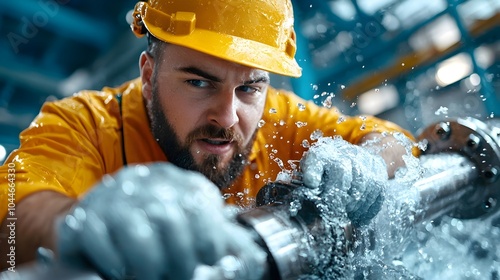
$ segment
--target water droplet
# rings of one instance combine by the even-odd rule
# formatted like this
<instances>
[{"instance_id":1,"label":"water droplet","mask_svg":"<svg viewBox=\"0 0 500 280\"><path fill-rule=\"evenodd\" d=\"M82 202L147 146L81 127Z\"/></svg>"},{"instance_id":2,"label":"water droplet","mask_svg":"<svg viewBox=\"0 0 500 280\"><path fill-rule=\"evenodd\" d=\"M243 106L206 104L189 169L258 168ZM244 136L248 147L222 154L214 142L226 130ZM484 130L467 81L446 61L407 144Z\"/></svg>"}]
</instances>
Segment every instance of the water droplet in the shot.
<instances>
[{"instance_id":1,"label":"water droplet","mask_svg":"<svg viewBox=\"0 0 500 280\"><path fill-rule=\"evenodd\" d=\"M299 109L299 111L304 111L306 109L306 105L305 105L302 103L298 103L297 105Z\"/></svg>"},{"instance_id":2,"label":"water droplet","mask_svg":"<svg viewBox=\"0 0 500 280\"><path fill-rule=\"evenodd\" d=\"M276 112L278 111L274 108L270 108L272 109L269 109L269 113L272 114L278 113Z\"/></svg>"},{"instance_id":3,"label":"water droplet","mask_svg":"<svg viewBox=\"0 0 500 280\"><path fill-rule=\"evenodd\" d=\"M337 119L337 124L339 124L345 121L346 120L345 116L339 116L338 121Z\"/></svg>"},{"instance_id":4,"label":"water droplet","mask_svg":"<svg viewBox=\"0 0 500 280\"><path fill-rule=\"evenodd\" d=\"M304 139L302 142L302 147L307 148L311 147L310 146L310 142L309 144L308 140Z\"/></svg>"},{"instance_id":5,"label":"water droplet","mask_svg":"<svg viewBox=\"0 0 500 280\"><path fill-rule=\"evenodd\" d=\"M448 108L446 107L440 106L440 108L439 109L435 111L435 115L447 115L448 113Z\"/></svg>"},{"instance_id":6,"label":"water droplet","mask_svg":"<svg viewBox=\"0 0 500 280\"><path fill-rule=\"evenodd\" d=\"M258 127L260 128L264 126L266 122L264 120L260 120L258 123Z\"/></svg>"},{"instance_id":7,"label":"water droplet","mask_svg":"<svg viewBox=\"0 0 500 280\"><path fill-rule=\"evenodd\" d=\"M298 128L299 128L303 127L307 125L307 122L296 121L298 122L295 123Z\"/></svg>"},{"instance_id":8,"label":"water droplet","mask_svg":"<svg viewBox=\"0 0 500 280\"><path fill-rule=\"evenodd\" d=\"M275 158L274 160L278 165L281 169L284 169L285 168L284 165L283 161L279 158Z\"/></svg>"},{"instance_id":9,"label":"water droplet","mask_svg":"<svg viewBox=\"0 0 500 280\"><path fill-rule=\"evenodd\" d=\"M427 223L425 226L425 230L430 231L428 232L433 231L431 230L435 227L431 225L433 224L431 223Z\"/></svg>"},{"instance_id":10,"label":"water droplet","mask_svg":"<svg viewBox=\"0 0 500 280\"><path fill-rule=\"evenodd\" d=\"M315 130L310 136L311 141L312 140L316 140L322 137L323 137L323 132L319 129Z\"/></svg>"},{"instance_id":11,"label":"water droplet","mask_svg":"<svg viewBox=\"0 0 500 280\"><path fill-rule=\"evenodd\" d=\"M345 85L341 85L340 87L341 89L345 89L346 86Z\"/></svg>"},{"instance_id":12,"label":"water droplet","mask_svg":"<svg viewBox=\"0 0 500 280\"><path fill-rule=\"evenodd\" d=\"M427 147L427 141L421 141L417 143L417 146L420 150L425 151L426 151Z\"/></svg>"},{"instance_id":13,"label":"water droplet","mask_svg":"<svg viewBox=\"0 0 500 280\"><path fill-rule=\"evenodd\" d=\"M312 85L312 89L315 91L318 90L318 85Z\"/></svg>"},{"instance_id":14,"label":"water droplet","mask_svg":"<svg viewBox=\"0 0 500 280\"><path fill-rule=\"evenodd\" d=\"M298 211L301 209L301 205L300 201L294 200L295 201L290 202L290 206L289 208L290 214L292 217L297 215Z\"/></svg>"},{"instance_id":15,"label":"water droplet","mask_svg":"<svg viewBox=\"0 0 500 280\"><path fill-rule=\"evenodd\" d=\"M332 100L332 96L328 96L322 103L325 108L331 108L333 104Z\"/></svg>"}]
</instances>

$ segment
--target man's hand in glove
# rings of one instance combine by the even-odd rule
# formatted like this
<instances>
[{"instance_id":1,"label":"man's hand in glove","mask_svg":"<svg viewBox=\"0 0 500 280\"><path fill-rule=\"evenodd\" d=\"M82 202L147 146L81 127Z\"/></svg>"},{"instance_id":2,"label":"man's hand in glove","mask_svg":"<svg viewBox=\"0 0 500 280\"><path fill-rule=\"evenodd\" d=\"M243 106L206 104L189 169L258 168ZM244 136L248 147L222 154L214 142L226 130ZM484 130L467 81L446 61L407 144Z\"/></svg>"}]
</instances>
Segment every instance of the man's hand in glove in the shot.
<instances>
[{"instance_id":1,"label":"man's hand in glove","mask_svg":"<svg viewBox=\"0 0 500 280\"><path fill-rule=\"evenodd\" d=\"M266 255L254 242L249 234L235 223L229 221L224 214L224 205L219 190L207 179L200 174L180 169L169 163L146 166L142 165L124 168L114 176L107 176L83 198L59 224L58 239L59 256L63 261L75 264L89 264L107 278L114 279L124 279L132 274L137 279L193 279L197 268L202 267L205 274L218 279L224 279L229 274L240 279L260 279Z\"/></svg>"},{"instance_id":2,"label":"man's hand in glove","mask_svg":"<svg viewBox=\"0 0 500 280\"><path fill-rule=\"evenodd\" d=\"M386 165L380 156L369 153L367 149L356 145L351 144L339 138L322 138L312 146L301 161L301 169L304 183L308 188L316 189L321 192L320 196L332 200L342 200L340 201L331 201L337 205L340 203L344 206L348 217L354 225L358 226L368 224L371 219L378 213L382 205L384 197L383 194L388 177Z\"/></svg>"}]
</instances>

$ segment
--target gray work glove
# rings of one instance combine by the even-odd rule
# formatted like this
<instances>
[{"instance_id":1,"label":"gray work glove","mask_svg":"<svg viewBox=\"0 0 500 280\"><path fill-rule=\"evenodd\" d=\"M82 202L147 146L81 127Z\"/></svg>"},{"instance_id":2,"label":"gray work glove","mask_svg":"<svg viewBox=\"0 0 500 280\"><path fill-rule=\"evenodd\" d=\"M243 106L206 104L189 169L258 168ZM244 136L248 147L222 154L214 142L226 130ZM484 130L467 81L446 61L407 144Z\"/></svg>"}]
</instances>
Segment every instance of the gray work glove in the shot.
<instances>
[{"instance_id":1,"label":"gray work glove","mask_svg":"<svg viewBox=\"0 0 500 280\"><path fill-rule=\"evenodd\" d=\"M226 217L223 200L217 187L201 174L184 170L167 163L146 166L142 165L124 168L114 176L107 176L85 196L81 202L60 222L58 229L58 253L62 261L71 264L89 264L108 279L193 279L234 279L260 279L267 255L255 243L249 233ZM198 267L204 268L195 274Z\"/></svg>"},{"instance_id":2,"label":"gray work glove","mask_svg":"<svg viewBox=\"0 0 500 280\"><path fill-rule=\"evenodd\" d=\"M331 205L332 209L336 207L344 207L348 217L355 226L366 225L380 210L384 199L383 192L388 179L386 164L380 156L371 154L364 148L351 144L340 138L320 138L308 151L302 159L300 163L304 184L311 189L317 189L326 202Z\"/></svg>"}]
</instances>

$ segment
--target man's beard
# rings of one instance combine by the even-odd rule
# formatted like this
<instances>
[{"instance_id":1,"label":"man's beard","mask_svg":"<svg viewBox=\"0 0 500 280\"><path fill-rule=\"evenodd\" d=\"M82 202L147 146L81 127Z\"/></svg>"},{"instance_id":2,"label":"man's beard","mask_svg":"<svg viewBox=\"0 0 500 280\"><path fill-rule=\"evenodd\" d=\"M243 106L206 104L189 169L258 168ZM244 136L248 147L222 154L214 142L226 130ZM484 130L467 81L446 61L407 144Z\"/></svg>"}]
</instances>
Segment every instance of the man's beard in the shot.
<instances>
[{"instance_id":1,"label":"man's beard","mask_svg":"<svg viewBox=\"0 0 500 280\"><path fill-rule=\"evenodd\" d=\"M226 129L212 125L207 125L197 128L189 133L184 144L181 143L171 124L165 115L160 101L158 95L159 94L156 81L155 80L152 90L152 100L148 107L151 124L151 128L153 135L170 162L182 168L189 170L198 171L204 175L222 190L230 186L233 181L241 174L244 168L248 163L247 159L256 136L255 131L252 137L248 144L244 146L242 137L232 129ZM221 160L221 156L212 154L206 156L201 164L196 163L193 156L190 151L190 148L197 139L203 139L206 138L212 138L225 139L236 143L236 150L231 159L225 167L220 167Z\"/></svg>"}]
</instances>

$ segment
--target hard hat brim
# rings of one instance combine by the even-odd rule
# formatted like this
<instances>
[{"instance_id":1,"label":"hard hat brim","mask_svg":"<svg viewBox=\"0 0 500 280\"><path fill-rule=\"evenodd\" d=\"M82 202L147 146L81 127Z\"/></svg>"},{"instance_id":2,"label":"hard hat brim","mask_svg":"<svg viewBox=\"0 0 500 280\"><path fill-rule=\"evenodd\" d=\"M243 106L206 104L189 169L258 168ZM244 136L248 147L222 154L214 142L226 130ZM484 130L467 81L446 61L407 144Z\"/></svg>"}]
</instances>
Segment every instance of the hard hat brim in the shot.
<instances>
[{"instance_id":1,"label":"hard hat brim","mask_svg":"<svg viewBox=\"0 0 500 280\"><path fill-rule=\"evenodd\" d=\"M146 19L143 19L143 22L148 31L154 36L159 39L166 42L182 46L210 55L229 61L281 75L293 77L300 77L303 71L294 58L290 57L283 51L262 43L224 34L202 29L195 29L189 35L181 36L175 35L151 23Z\"/></svg>"}]
</instances>

